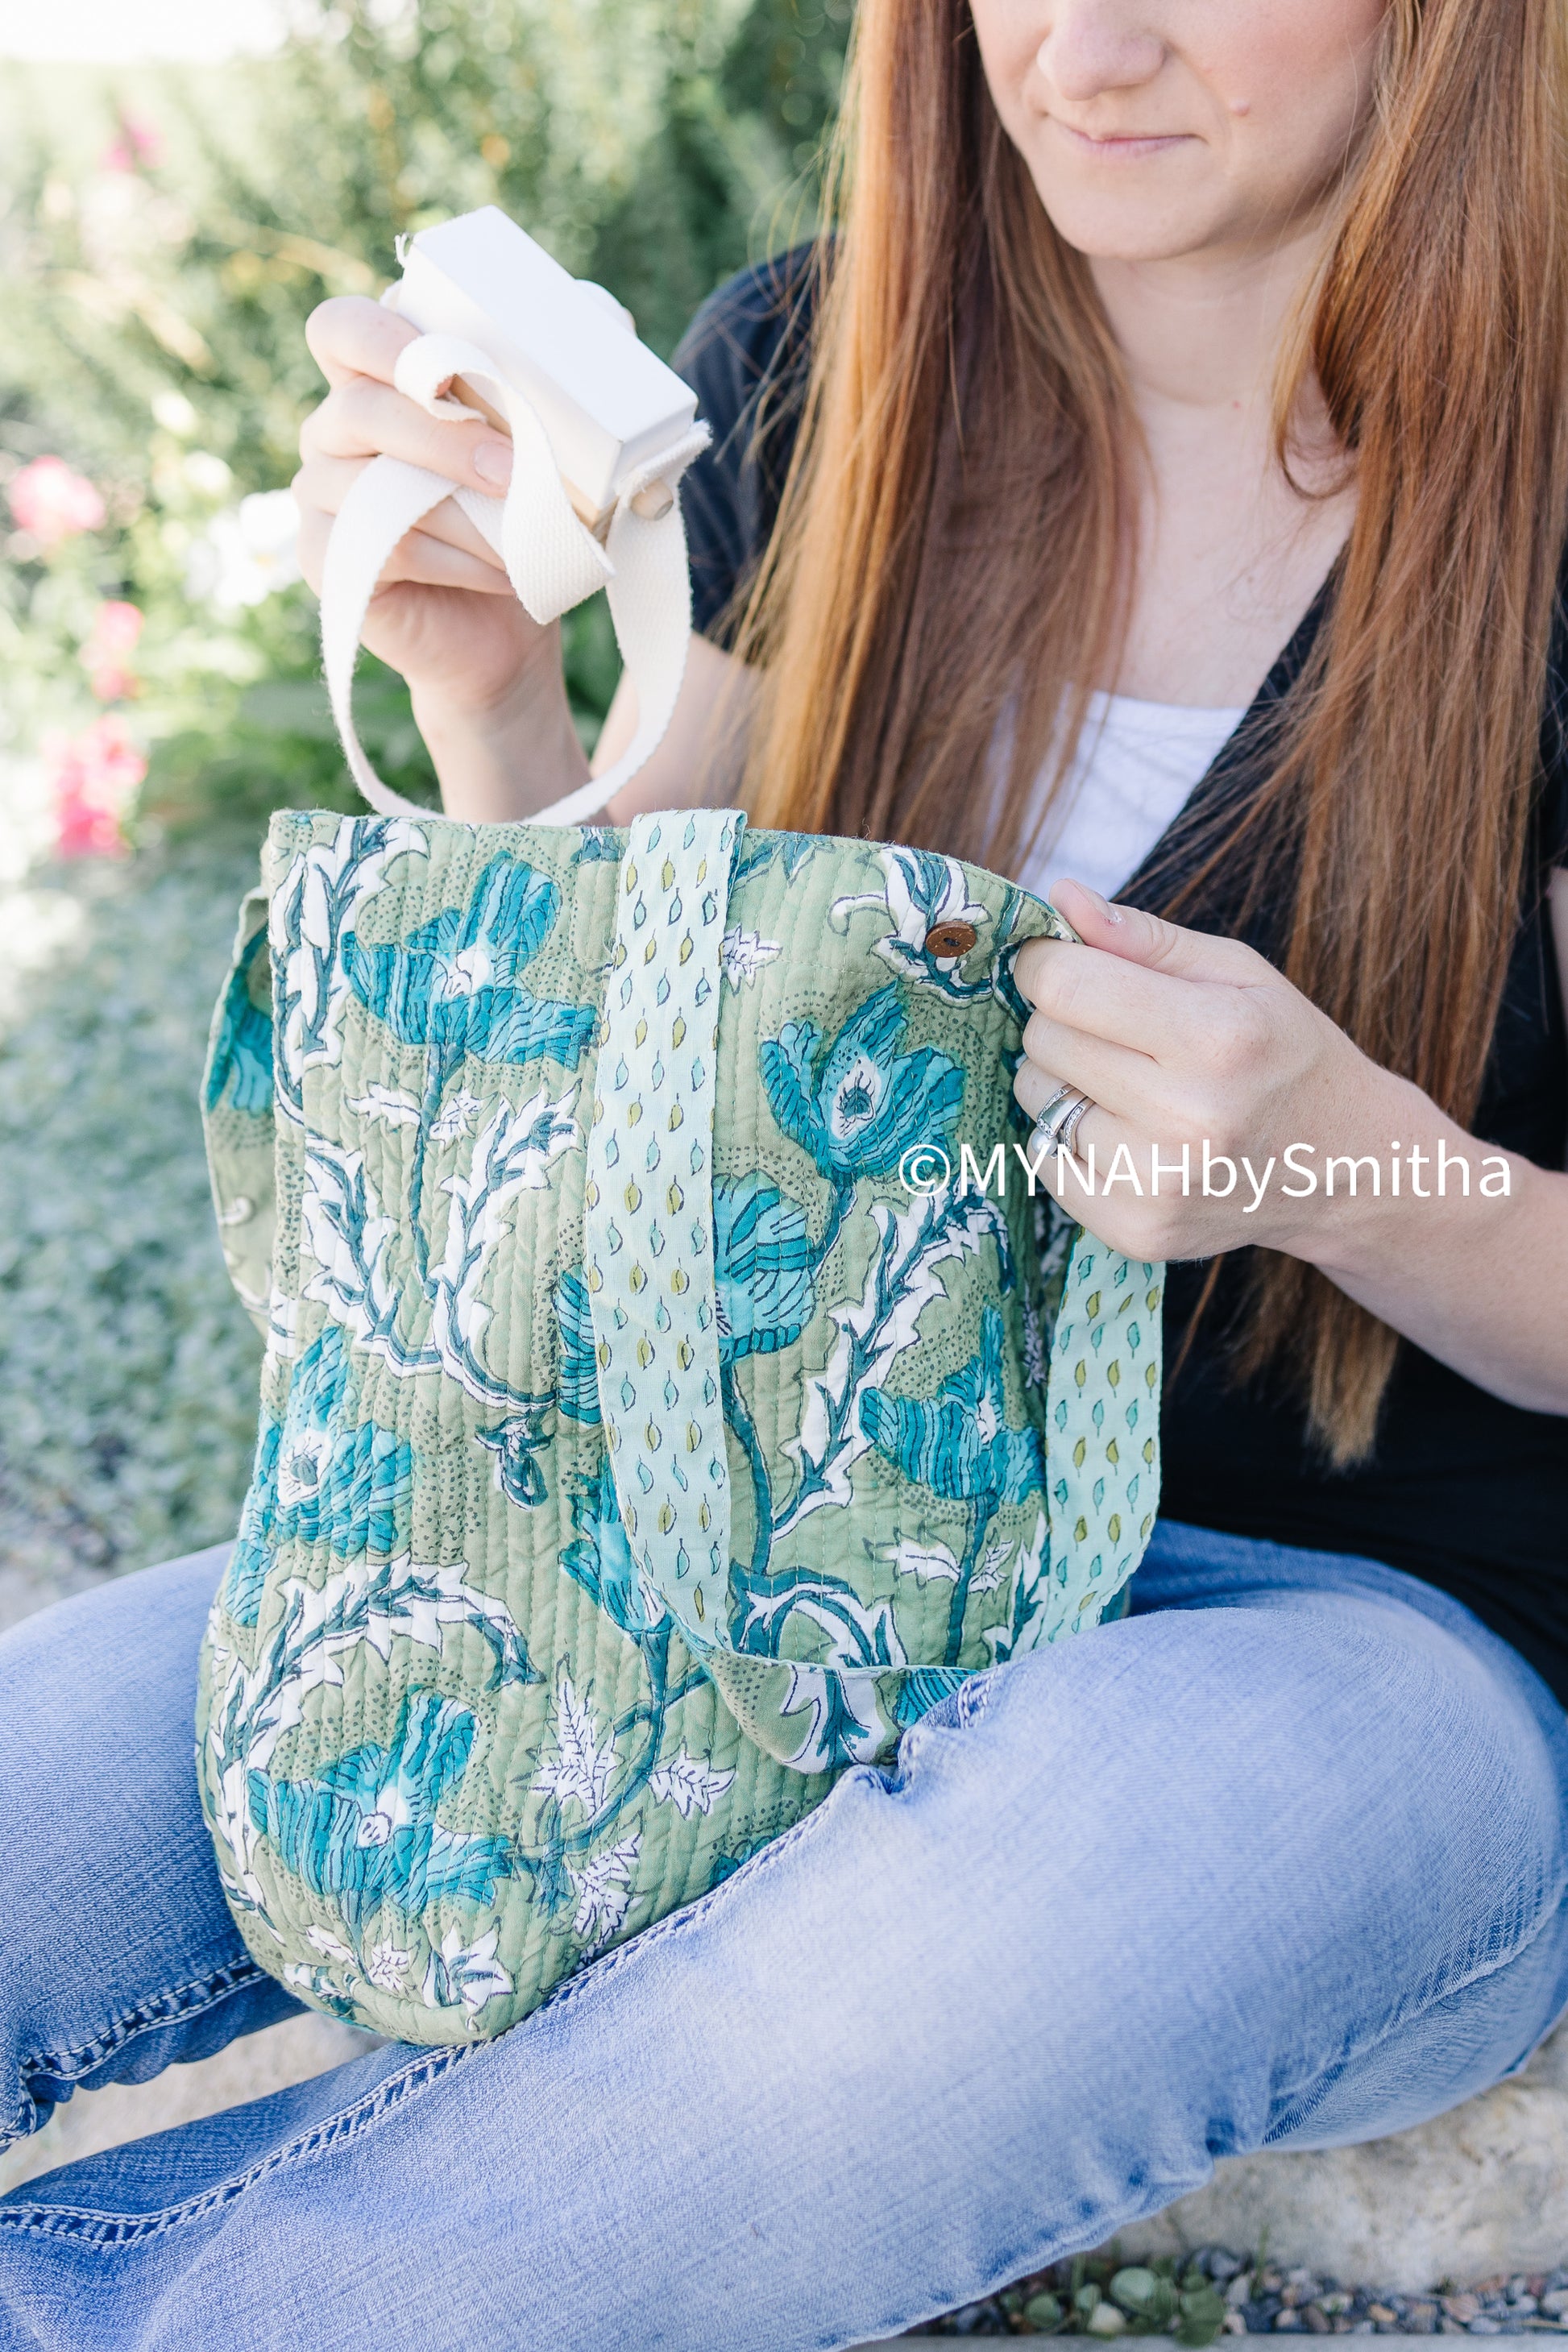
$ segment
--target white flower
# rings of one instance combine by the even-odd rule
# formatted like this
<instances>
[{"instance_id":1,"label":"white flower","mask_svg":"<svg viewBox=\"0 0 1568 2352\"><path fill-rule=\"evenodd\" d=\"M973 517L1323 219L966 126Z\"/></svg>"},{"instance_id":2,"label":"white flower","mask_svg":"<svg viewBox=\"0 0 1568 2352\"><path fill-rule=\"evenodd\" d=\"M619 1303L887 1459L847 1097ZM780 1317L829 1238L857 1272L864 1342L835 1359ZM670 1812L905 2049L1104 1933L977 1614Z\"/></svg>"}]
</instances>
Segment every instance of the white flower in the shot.
<instances>
[{"instance_id":1,"label":"white flower","mask_svg":"<svg viewBox=\"0 0 1568 2352\"><path fill-rule=\"evenodd\" d=\"M734 1769L717 1771L699 1758L694 1758L682 1747L675 1757L659 1765L650 1775L648 1786L656 1801L674 1803L684 1819L689 1819L694 1810L709 1815L714 1799L728 1790L736 1777Z\"/></svg>"},{"instance_id":2,"label":"white flower","mask_svg":"<svg viewBox=\"0 0 1568 2352\"><path fill-rule=\"evenodd\" d=\"M388 1939L373 1947L369 1956L367 1972L371 1983L382 1991L395 1991L400 1986L412 1957L409 1951L397 1948Z\"/></svg>"},{"instance_id":3,"label":"white flower","mask_svg":"<svg viewBox=\"0 0 1568 2352\"><path fill-rule=\"evenodd\" d=\"M426 2007L453 2006L459 1999L473 2015L493 1998L512 1993L514 1982L494 1957L500 1931L493 1928L470 1947L462 1947L459 1929L451 1928L437 1949L431 1952L421 1994ZM395 1956L406 1963L406 1953Z\"/></svg>"},{"instance_id":4,"label":"white flower","mask_svg":"<svg viewBox=\"0 0 1568 2352\"><path fill-rule=\"evenodd\" d=\"M230 468L222 458L210 451L196 448L187 453L183 461L182 469L185 481L201 496L216 499L222 497L230 488L233 477Z\"/></svg>"},{"instance_id":5,"label":"white flower","mask_svg":"<svg viewBox=\"0 0 1568 2352\"><path fill-rule=\"evenodd\" d=\"M735 927L728 931L721 941L721 955L724 976L736 992L742 983L752 982L759 970L777 958L782 952L781 943L763 939L758 933Z\"/></svg>"},{"instance_id":6,"label":"white flower","mask_svg":"<svg viewBox=\"0 0 1568 2352\"><path fill-rule=\"evenodd\" d=\"M373 1080L365 1095L346 1100L346 1108L363 1119L374 1120L396 1128L418 1126L421 1108L414 1097Z\"/></svg>"},{"instance_id":7,"label":"white flower","mask_svg":"<svg viewBox=\"0 0 1568 2352\"><path fill-rule=\"evenodd\" d=\"M494 960L484 943L473 943L449 957L436 956L435 963L437 979L434 993L440 997L448 998L477 993L491 982L495 971Z\"/></svg>"},{"instance_id":8,"label":"white flower","mask_svg":"<svg viewBox=\"0 0 1568 2352\"><path fill-rule=\"evenodd\" d=\"M439 1144L472 1134L481 1107L479 1099L466 1090L459 1090L431 1124L431 1139Z\"/></svg>"},{"instance_id":9,"label":"white flower","mask_svg":"<svg viewBox=\"0 0 1568 2352\"><path fill-rule=\"evenodd\" d=\"M278 1467L278 1494L279 1502L286 1509L315 1498L320 1492L323 1475L328 1467L335 1442L332 1431L327 1428L305 1431L290 1440L288 1451L280 1455Z\"/></svg>"},{"instance_id":10,"label":"white flower","mask_svg":"<svg viewBox=\"0 0 1568 2352\"><path fill-rule=\"evenodd\" d=\"M885 891L845 896L832 902L828 917L837 929L846 929L850 914L861 908L885 909L894 926L893 934L878 942L874 951L896 971L913 979L952 973L966 951L927 948L931 933L956 926L974 932L990 921L989 909L969 898L963 868L957 860L920 850L891 845L878 852L885 879Z\"/></svg>"},{"instance_id":11,"label":"white flower","mask_svg":"<svg viewBox=\"0 0 1568 2352\"><path fill-rule=\"evenodd\" d=\"M581 1871L569 1870L568 1874L580 1897L573 1931L579 1938L601 1941L616 1934L623 1923L631 1902L630 1883L640 1851L641 1834L639 1831L591 1858Z\"/></svg>"},{"instance_id":12,"label":"white flower","mask_svg":"<svg viewBox=\"0 0 1568 2352\"><path fill-rule=\"evenodd\" d=\"M199 422L197 411L184 395L172 387L158 392L151 403L152 412L156 422L166 430L182 438L188 438L197 428Z\"/></svg>"},{"instance_id":13,"label":"white flower","mask_svg":"<svg viewBox=\"0 0 1568 2352\"><path fill-rule=\"evenodd\" d=\"M194 602L210 602L223 612L258 605L300 577L297 546L300 513L290 490L253 493L214 518L204 537L191 550L185 588Z\"/></svg>"},{"instance_id":14,"label":"white flower","mask_svg":"<svg viewBox=\"0 0 1568 2352\"><path fill-rule=\"evenodd\" d=\"M555 1756L542 1764L532 1784L533 1791L555 1795L563 1806L574 1800L590 1817L600 1810L605 1800L610 1778L617 1760L613 1729L599 1743L590 1706L578 1700L570 1675L563 1669L558 1687L555 1731L558 1745Z\"/></svg>"}]
</instances>

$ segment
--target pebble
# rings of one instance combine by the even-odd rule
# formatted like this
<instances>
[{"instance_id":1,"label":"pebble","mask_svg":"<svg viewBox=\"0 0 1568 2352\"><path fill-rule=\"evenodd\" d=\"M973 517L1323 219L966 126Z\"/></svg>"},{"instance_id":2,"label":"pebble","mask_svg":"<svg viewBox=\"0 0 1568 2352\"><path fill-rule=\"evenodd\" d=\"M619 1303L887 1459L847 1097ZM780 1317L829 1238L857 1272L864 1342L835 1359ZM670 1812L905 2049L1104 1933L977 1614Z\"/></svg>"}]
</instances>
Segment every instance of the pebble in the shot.
<instances>
[{"instance_id":1,"label":"pebble","mask_svg":"<svg viewBox=\"0 0 1568 2352\"><path fill-rule=\"evenodd\" d=\"M1225 2303L1221 2334L1404 2335L1489 2336L1568 2332L1568 2264L1546 2273L1489 2278L1457 2292L1405 2295L1344 2284L1300 2266L1287 2271L1216 2245L1200 2249L1184 2266L1187 2276L1208 2281ZM922 2332L959 2336L997 2336L1064 2332L1109 2339L1130 2331L1125 2316L1097 2281L1109 2281L1112 2266L1104 2256L1062 2262L1025 2283L1021 2290L984 2299L931 2325Z\"/></svg>"}]
</instances>

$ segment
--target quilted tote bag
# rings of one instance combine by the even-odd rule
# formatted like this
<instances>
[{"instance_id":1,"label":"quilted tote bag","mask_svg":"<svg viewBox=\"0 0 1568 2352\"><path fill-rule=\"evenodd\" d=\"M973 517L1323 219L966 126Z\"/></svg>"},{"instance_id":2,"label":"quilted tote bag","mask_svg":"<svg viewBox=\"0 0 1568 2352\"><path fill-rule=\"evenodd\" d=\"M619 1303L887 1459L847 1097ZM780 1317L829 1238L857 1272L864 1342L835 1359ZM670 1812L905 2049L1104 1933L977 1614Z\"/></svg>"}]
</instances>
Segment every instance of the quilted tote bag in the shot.
<instances>
[{"instance_id":1,"label":"quilted tote bag","mask_svg":"<svg viewBox=\"0 0 1568 2352\"><path fill-rule=\"evenodd\" d=\"M899 847L749 831L733 813L680 814L618 830L288 814L275 817L213 1034L205 1114L220 1228L233 1278L267 1339L256 1471L203 1654L198 1751L202 1796L237 1921L254 1957L315 2006L416 2043L500 2032L595 1954L710 1888L820 1801L845 1768L889 1759L901 1731L969 1675L1093 1625L1118 1602L1157 1507L1161 1269L1123 1259L1067 1221L1028 1156L1010 1093L1024 1013L1011 973L1021 943L1064 929L1049 908L975 867Z\"/></svg>"}]
</instances>

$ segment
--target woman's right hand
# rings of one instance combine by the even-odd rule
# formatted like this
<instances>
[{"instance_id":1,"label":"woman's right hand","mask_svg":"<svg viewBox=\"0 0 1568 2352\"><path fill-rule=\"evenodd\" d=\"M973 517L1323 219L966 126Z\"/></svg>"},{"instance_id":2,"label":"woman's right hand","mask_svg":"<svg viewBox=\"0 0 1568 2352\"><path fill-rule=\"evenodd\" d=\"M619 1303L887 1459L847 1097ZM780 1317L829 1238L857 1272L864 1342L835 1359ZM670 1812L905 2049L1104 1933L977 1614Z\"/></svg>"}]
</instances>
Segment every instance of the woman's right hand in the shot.
<instances>
[{"instance_id":1,"label":"woman's right hand","mask_svg":"<svg viewBox=\"0 0 1568 2352\"><path fill-rule=\"evenodd\" d=\"M518 603L497 554L450 499L442 502L398 543L368 610L362 641L409 682L417 719L434 754L448 813L473 819L517 816L572 789L587 772L564 698L558 626L540 627ZM333 298L319 306L307 323L308 345L329 383L329 395L307 416L300 434L301 467L292 486L301 516L300 548L303 574L318 593L330 530L353 480L373 457L385 453L446 476L457 487L503 496L511 469L511 442L484 421L437 420L394 388L397 356L417 331L393 311L365 298Z\"/></svg>"}]
</instances>

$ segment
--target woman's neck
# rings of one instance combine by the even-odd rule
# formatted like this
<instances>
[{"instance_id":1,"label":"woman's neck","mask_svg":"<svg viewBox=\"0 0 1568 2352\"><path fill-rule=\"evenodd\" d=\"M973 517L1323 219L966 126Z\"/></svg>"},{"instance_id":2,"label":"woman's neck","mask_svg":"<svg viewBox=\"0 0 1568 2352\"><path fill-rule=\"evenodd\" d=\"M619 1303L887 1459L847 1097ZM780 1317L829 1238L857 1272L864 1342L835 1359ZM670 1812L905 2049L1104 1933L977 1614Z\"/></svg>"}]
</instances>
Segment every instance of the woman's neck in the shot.
<instances>
[{"instance_id":1,"label":"woman's neck","mask_svg":"<svg viewBox=\"0 0 1568 2352\"><path fill-rule=\"evenodd\" d=\"M1307 288L1322 249L1318 230L1263 250L1200 253L1160 263L1092 260L1091 267L1110 328L1121 351L1142 438L1144 478L1127 637L1112 674L1094 682L1148 700L1216 705L1247 703L1310 602L1348 530L1354 503L1315 386L1308 385L1292 421L1291 480L1277 462L1273 407L1279 363L1292 310Z\"/></svg>"},{"instance_id":2,"label":"woman's neck","mask_svg":"<svg viewBox=\"0 0 1568 2352\"><path fill-rule=\"evenodd\" d=\"M1316 225L1293 237L1264 248L1215 248L1152 262L1094 257L1089 266L1106 314L1124 360L1134 398L1142 408L1145 402L1203 409L1270 409L1278 360L1289 315L1321 257L1321 228Z\"/></svg>"}]
</instances>

